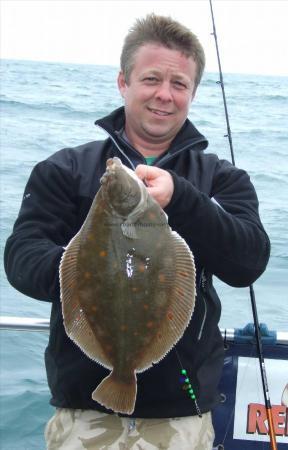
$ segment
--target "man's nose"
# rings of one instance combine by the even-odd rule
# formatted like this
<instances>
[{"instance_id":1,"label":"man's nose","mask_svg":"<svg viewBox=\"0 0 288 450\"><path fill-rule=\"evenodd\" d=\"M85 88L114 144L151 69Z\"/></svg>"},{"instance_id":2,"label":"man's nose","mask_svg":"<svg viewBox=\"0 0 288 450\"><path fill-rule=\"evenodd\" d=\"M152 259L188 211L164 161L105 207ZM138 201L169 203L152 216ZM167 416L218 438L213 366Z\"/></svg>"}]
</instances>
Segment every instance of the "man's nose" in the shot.
<instances>
[{"instance_id":1,"label":"man's nose","mask_svg":"<svg viewBox=\"0 0 288 450\"><path fill-rule=\"evenodd\" d=\"M172 97L171 84L167 81L163 81L159 86L158 84L157 90L155 96L158 99L164 102L167 102L172 101Z\"/></svg>"}]
</instances>

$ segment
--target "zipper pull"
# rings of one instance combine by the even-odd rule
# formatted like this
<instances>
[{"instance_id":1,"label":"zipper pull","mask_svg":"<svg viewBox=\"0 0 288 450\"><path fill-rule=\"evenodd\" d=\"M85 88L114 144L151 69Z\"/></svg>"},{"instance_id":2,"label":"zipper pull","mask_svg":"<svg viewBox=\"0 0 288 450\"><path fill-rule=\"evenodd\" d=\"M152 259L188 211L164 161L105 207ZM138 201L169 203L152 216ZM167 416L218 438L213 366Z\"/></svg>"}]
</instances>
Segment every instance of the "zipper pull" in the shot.
<instances>
[{"instance_id":1,"label":"zipper pull","mask_svg":"<svg viewBox=\"0 0 288 450\"><path fill-rule=\"evenodd\" d=\"M206 294L206 288L207 278L205 274L205 270L203 269L201 273L200 280L200 285L202 293L201 298L202 296L203 301L204 309L202 321L197 339L199 341L201 340L203 331L207 316L207 302L205 294Z\"/></svg>"}]
</instances>

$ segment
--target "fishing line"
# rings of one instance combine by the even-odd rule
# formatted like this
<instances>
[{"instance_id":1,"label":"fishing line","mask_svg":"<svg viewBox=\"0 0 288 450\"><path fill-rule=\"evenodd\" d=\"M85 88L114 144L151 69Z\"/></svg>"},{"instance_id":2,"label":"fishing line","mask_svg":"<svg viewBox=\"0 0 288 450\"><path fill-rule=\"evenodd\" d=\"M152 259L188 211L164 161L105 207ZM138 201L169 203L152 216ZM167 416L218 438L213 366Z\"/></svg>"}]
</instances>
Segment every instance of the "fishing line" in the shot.
<instances>
[{"instance_id":1,"label":"fishing line","mask_svg":"<svg viewBox=\"0 0 288 450\"><path fill-rule=\"evenodd\" d=\"M186 391L191 400L193 400L197 414L199 418L202 418L202 414L197 401L196 395L193 388L186 369L183 366L178 352L175 346L174 350L180 366L181 368L181 375L179 378L179 380L182 386L182 389Z\"/></svg>"},{"instance_id":2,"label":"fishing line","mask_svg":"<svg viewBox=\"0 0 288 450\"><path fill-rule=\"evenodd\" d=\"M261 375L265 405L267 415L271 450L277 450L277 445L272 416L272 410L267 379L264 357L263 352L261 334L259 325L257 309L253 285L250 285L249 287L253 316L256 342ZM215 23L212 2L212 0L209 0L213 29L213 33L216 49L220 79L219 83L221 87L224 106L227 130L227 134L231 155L232 164L235 166L235 162L229 118L227 105L224 84L223 76L220 58L217 36Z\"/></svg>"}]
</instances>

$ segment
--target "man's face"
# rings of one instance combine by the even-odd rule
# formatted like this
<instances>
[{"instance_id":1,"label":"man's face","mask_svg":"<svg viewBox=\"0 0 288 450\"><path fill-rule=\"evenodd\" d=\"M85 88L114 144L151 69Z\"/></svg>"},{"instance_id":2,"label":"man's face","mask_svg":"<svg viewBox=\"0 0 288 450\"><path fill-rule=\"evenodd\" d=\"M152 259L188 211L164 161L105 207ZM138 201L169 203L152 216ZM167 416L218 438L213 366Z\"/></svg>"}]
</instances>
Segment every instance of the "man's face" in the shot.
<instances>
[{"instance_id":1,"label":"man's face","mask_svg":"<svg viewBox=\"0 0 288 450\"><path fill-rule=\"evenodd\" d=\"M153 43L140 47L135 56L133 69L131 73L129 83L126 84L123 73L119 73L118 82L119 90L125 102L126 125L125 129L130 142L135 145L139 140L148 144L169 144L179 131L187 117L190 104L194 96L195 80L197 67L195 62L192 58L188 58L177 50L172 50Z\"/></svg>"}]
</instances>

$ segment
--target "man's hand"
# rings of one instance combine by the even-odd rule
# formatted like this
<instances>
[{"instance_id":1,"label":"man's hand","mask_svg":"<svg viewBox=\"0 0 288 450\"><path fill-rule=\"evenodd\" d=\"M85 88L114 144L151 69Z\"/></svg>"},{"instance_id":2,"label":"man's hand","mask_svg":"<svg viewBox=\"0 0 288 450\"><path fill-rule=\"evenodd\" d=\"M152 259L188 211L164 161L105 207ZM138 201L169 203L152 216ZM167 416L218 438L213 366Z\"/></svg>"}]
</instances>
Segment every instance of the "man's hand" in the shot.
<instances>
[{"instance_id":1,"label":"man's hand","mask_svg":"<svg viewBox=\"0 0 288 450\"><path fill-rule=\"evenodd\" d=\"M163 209L168 205L172 197L174 190L174 186L173 179L170 173L164 170L157 167L140 164L136 167L135 174L146 184L149 194L156 200Z\"/></svg>"}]
</instances>

